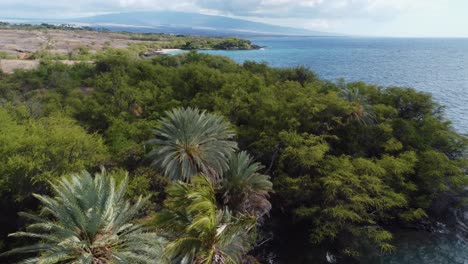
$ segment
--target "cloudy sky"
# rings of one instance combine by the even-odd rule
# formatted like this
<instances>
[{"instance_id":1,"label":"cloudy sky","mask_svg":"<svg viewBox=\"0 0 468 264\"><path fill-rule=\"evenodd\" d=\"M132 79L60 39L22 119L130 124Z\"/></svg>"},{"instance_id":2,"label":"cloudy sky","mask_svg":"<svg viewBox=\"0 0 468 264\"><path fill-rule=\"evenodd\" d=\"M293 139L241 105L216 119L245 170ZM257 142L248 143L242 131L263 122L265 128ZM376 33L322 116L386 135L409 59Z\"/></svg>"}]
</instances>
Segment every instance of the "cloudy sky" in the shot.
<instances>
[{"instance_id":1,"label":"cloudy sky","mask_svg":"<svg viewBox=\"0 0 468 264\"><path fill-rule=\"evenodd\" d=\"M147 10L167 10L193 12L242 18L274 24L331 32L359 35L377 36L454 37L468 37L468 0L179 0L173 1L163 0L37 0L0 0L0 19L5 18L63 18L78 17L109 13Z\"/></svg>"}]
</instances>

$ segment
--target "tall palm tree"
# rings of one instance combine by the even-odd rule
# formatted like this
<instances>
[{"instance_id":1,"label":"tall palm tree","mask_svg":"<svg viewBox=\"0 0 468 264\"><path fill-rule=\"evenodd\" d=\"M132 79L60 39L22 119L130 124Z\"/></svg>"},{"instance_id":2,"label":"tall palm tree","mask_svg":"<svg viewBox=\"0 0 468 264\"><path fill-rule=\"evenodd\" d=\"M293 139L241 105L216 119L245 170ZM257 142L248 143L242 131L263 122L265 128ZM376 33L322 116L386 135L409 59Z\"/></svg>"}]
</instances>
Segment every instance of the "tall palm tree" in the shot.
<instances>
[{"instance_id":1,"label":"tall palm tree","mask_svg":"<svg viewBox=\"0 0 468 264\"><path fill-rule=\"evenodd\" d=\"M126 179L118 184L104 170L93 178L86 170L80 174L62 178L56 184L52 184L54 197L33 194L43 205L40 215L34 215L25 213L21 214L34 222L28 226L26 232L17 232L9 235L15 237L25 237L40 240L35 244L14 249L4 254L23 253L36 253L37 256L26 259L21 263L39 263L44 264L61 263L105 264L110 263L162 263L163 240L154 233L146 232L141 226L131 222L142 207L146 199L140 198L133 206L125 199Z\"/></svg>"},{"instance_id":2,"label":"tall palm tree","mask_svg":"<svg viewBox=\"0 0 468 264\"><path fill-rule=\"evenodd\" d=\"M342 87L340 91L340 94L342 98L351 103L354 109L351 116L351 119L355 120L364 125L370 125L375 123L375 114L372 109L371 105L367 101L367 97L360 93L359 89L356 88Z\"/></svg>"},{"instance_id":3,"label":"tall palm tree","mask_svg":"<svg viewBox=\"0 0 468 264\"><path fill-rule=\"evenodd\" d=\"M273 186L269 176L259 173L259 172L263 167L260 163L254 162L248 153L243 151L231 156L229 163L229 168L224 174L220 190L223 196L224 204L234 211L245 213L259 217L263 216L271 210L271 205L268 199Z\"/></svg>"},{"instance_id":4,"label":"tall palm tree","mask_svg":"<svg viewBox=\"0 0 468 264\"><path fill-rule=\"evenodd\" d=\"M158 147L150 153L150 158L153 159L152 165L162 170L165 175L173 179L188 181L197 174L202 173L215 179L219 178L229 165L227 163L230 156L237 148L236 142L232 141L234 135L234 131L230 129L230 124L220 116L191 108L179 108L166 112L167 116L160 121L161 127L153 131L156 137L147 143Z\"/></svg>"},{"instance_id":5,"label":"tall palm tree","mask_svg":"<svg viewBox=\"0 0 468 264\"><path fill-rule=\"evenodd\" d=\"M250 246L249 232L256 224L255 218L241 215L235 217L227 210L217 210L215 194L212 182L204 174L192 178L192 183L174 182L167 190L168 198L165 203L166 209L156 216L156 226L167 232L170 239L165 251L167 257L182 264L209 264L218 263L234 264L241 263L243 255L247 252Z\"/></svg>"}]
</instances>

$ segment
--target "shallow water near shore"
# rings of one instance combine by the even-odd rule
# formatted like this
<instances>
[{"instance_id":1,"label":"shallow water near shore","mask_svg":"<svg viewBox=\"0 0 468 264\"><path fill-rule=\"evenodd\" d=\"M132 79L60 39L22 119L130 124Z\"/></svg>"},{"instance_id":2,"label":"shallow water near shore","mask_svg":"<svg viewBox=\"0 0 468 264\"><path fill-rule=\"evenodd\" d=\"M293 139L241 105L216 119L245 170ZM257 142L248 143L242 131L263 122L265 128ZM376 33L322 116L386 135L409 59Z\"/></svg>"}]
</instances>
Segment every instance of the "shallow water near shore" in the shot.
<instances>
[{"instance_id":1,"label":"shallow water near shore","mask_svg":"<svg viewBox=\"0 0 468 264\"><path fill-rule=\"evenodd\" d=\"M396 233L395 238L395 245L397 249L395 253L379 257L365 257L361 258L362 264L451 264L464 264L468 263L468 241L465 232L458 230L451 230L440 222L441 228L433 232L419 231L402 230Z\"/></svg>"},{"instance_id":2,"label":"shallow water near shore","mask_svg":"<svg viewBox=\"0 0 468 264\"><path fill-rule=\"evenodd\" d=\"M227 56L240 63L249 60L260 62L266 62L273 67L281 67L308 66L322 78L329 80L336 80L342 77L347 81L364 81L369 83L387 86L391 85L409 87L432 94L435 100L446 107L446 117L453 122L454 127L461 133L468 133L468 39L441 39L389 38L320 37L257 37L250 40L254 43L267 48L260 50L234 51L202 51L206 53Z\"/></svg>"}]
</instances>

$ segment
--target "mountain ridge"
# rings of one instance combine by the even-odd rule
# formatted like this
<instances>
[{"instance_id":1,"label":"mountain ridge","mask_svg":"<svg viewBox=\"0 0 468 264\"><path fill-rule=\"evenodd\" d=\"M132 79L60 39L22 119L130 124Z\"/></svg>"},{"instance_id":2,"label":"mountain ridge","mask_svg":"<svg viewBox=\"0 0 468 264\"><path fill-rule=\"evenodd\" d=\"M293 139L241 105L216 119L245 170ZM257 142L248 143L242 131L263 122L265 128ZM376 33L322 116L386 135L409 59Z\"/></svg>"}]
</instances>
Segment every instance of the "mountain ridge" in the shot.
<instances>
[{"instance_id":1,"label":"mountain ridge","mask_svg":"<svg viewBox=\"0 0 468 264\"><path fill-rule=\"evenodd\" d=\"M73 19L66 21L70 23L88 24L89 26L104 27L114 30L124 29L139 32L144 32L149 31L153 33L155 32L181 34L193 34L199 33L203 35L284 35L307 36L331 36L334 34L298 28L281 26L241 19L222 16L208 15L193 13L169 11L141 11L139 12L130 12L116 13Z\"/></svg>"}]
</instances>

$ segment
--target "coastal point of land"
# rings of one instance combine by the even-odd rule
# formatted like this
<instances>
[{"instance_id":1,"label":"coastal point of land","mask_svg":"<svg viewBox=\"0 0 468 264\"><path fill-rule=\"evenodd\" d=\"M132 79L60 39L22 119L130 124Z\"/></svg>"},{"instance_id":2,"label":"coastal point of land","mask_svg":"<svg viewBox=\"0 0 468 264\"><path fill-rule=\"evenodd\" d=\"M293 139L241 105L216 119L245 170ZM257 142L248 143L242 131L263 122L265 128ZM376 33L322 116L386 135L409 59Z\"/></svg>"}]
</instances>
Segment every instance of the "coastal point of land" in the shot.
<instances>
[{"instance_id":1,"label":"coastal point of land","mask_svg":"<svg viewBox=\"0 0 468 264\"><path fill-rule=\"evenodd\" d=\"M112 32L104 30L96 30L85 28L71 28L62 26L42 25L11 25L3 22L0 26L0 69L5 73L10 73L17 69L32 69L38 66L40 60L56 60L68 64L72 64L81 61L93 62L97 53L110 49L122 49L129 50L142 57L149 57L166 54L171 51L180 50L245 50L262 48L253 44L248 40L233 38L226 38L161 34L145 34L122 32Z\"/></svg>"}]
</instances>

